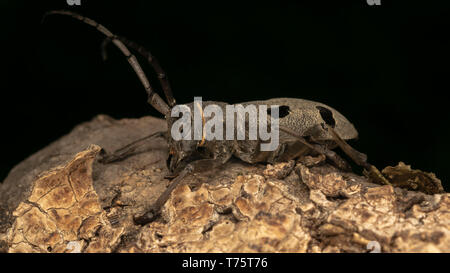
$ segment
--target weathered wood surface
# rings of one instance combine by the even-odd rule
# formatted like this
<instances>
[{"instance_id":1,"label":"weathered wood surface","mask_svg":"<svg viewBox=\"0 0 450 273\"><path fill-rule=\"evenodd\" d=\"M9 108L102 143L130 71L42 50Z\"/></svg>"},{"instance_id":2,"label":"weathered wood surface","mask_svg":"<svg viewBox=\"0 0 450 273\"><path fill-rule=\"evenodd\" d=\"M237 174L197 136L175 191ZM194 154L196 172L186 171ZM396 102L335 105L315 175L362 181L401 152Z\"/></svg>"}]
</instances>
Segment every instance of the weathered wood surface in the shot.
<instances>
[{"instance_id":1,"label":"weathered wood surface","mask_svg":"<svg viewBox=\"0 0 450 273\"><path fill-rule=\"evenodd\" d=\"M120 162L105 164L97 162L102 148L109 152L154 132L167 130L164 120L151 117L118 120L102 115L76 127L73 131L25 160L13 169L0 187L0 250L13 252L241 252L366 252L368 244L379 244L382 252L450 252L450 197L448 193L428 194L396 187L371 184L365 177L349 173L344 173L325 163L322 157L305 157L298 161L274 165L251 165L235 160L218 169L188 177L185 182L177 187L163 208L162 218L144 226L134 225L133 216L143 213L171 182L163 177L168 174L165 165L167 150L165 141L160 139L149 140L132 156ZM393 169L387 169L394 179L400 179L406 166L400 165ZM438 181L432 176L431 181Z\"/></svg>"}]
</instances>

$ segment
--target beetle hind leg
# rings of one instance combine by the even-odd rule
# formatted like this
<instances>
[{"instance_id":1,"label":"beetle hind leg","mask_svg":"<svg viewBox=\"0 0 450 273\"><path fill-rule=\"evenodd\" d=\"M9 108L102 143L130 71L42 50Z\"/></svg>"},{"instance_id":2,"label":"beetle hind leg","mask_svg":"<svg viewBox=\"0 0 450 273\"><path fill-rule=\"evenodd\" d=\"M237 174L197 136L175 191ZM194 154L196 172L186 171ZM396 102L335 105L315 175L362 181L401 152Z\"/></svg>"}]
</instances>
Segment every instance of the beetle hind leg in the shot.
<instances>
[{"instance_id":1,"label":"beetle hind leg","mask_svg":"<svg viewBox=\"0 0 450 273\"><path fill-rule=\"evenodd\" d=\"M381 173L375 166L367 162L367 155L363 154L352 147L344 140L340 137L338 133L334 129L335 125L335 121L331 111L325 107L317 106L317 108L324 122L325 123L321 123L322 127L330 133L332 137L336 144L340 147L342 151L350 157L357 165L361 166L365 169L363 173L366 177L370 178L374 182L379 184L392 185Z\"/></svg>"},{"instance_id":2,"label":"beetle hind leg","mask_svg":"<svg viewBox=\"0 0 450 273\"><path fill-rule=\"evenodd\" d=\"M337 145L341 148L342 151L346 154L358 165L364 168L363 174L370 179L376 183L380 184L391 185L391 184L382 174L375 166L367 162L367 155L356 150L352 147L336 133L334 129L328 124L324 124L325 128L330 132Z\"/></svg>"}]
</instances>

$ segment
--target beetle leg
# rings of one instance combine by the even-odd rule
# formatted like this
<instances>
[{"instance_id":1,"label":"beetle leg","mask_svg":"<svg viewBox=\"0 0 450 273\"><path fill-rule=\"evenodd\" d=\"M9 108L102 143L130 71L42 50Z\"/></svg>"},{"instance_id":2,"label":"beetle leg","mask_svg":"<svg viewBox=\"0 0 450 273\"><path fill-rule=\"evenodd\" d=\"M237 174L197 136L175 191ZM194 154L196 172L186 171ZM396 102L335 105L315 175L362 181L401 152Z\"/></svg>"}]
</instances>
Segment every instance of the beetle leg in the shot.
<instances>
[{"instance_id":1,"label":"beetle leg","mask_svg":"<svg viewBox=\"0 0 450 273\"><path fill-rule=\"evenodd\" d=\"M330 132L334 140L342 150L346 154L357 164L365 169L363 174L370 178L374 181L378 183L388 185L392 185L381 173L375 166L367 162L367 156L364 154L356 150L352 147L336 133L334 129L328 124L324 124L325 128Z\"/></svg>"},{"instance_id":2,"label":"beetle leg","mask_svg":"<svg viewBox=\"0 0 450 273\"><path fill-rule=\"evenodd\" d=\"M352 147L344 140L342 139L334 129L336 123L333 116L331 111L328 108L320 106L316 106L324 122L325 123L321 123L322 127L330 133L336 143L355 163L364 168L364 175L369 178L370 178L375 182L380 184L391 185L391 184L381 173L375 166L368 163L367 160L367 155L364 154L356 150Z\"/></svg>"},{"instance_id":3,"label":"beetle leg","mask_svg":"<svg viewBox=\"0 0 450 273\"><path fill-rule=\"evenodd\" d=\"M346 171L350 171L351 169L350 165L342 158L336 153L335 152L320 145L316 144L314 145L313 145L316 151L324 155L335 164L335 166L342 170Z\"/></svg>"},{"instance_id":4,"label":"beetle leg","mask_svg":"<svg viewBox=\"0 0 450 273\"><path fill-rule=\"evenodd\" d=\"M155 220L160 214L162 206L164 205L169 198L172 192L176 187L182 183L187 176L195 172L201 172L213 169L223 164L220 159L201 159L190 163L180 172L176 178L172 180L170 184L167 188L159 197L151 207L142 215L134 218L135 223L140 225L144 225Z\"/></svg>"},{"instance_id":5,"label":"beetle leg","mask_svg":"<svg viewBox=\"0 0 450 273\"><path fill-rule=\"evenodd\" d=\"M141 147L142 142L146 140L160 137L165 138L166 138L167 132L164 132L160 131L155 133L154 133L143 138L141 138L126 145L116 150L111 154L106 153L106 154L101 155L103 156L99 159L99 162L106 164L123 160L132 155L137 154L136 150L140 145Z\"/></svg>"},{"instance_id":6,"label":"beetle leg","mask_svg":"<svg viewBox=\"0 0 450 273\"><path fill-rule=\"evenodd\" d=\"M337 168L344 170L350 170L350 167L347 162L340 157L334 152L320 145L316 144L312 144L310 143L304 138L299 134L291 129L280 125L279 128L282 131L288 134L297 138L299 142L300 142L317 153L325 155L328 159L334 163Z\"/></svg>"}]
</instances>

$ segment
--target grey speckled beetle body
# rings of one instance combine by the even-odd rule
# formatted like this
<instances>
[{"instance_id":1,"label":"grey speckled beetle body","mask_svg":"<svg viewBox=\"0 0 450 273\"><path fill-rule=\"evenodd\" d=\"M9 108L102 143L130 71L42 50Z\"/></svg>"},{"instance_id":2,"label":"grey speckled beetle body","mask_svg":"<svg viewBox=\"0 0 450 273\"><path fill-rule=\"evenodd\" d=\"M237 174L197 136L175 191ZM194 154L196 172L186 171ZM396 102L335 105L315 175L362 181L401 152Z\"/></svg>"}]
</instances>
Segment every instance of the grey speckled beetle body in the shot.
<instances>
[{"instance_id":1,"label":"grey speckled beetle body","mask_svg":"<svg viewBox=\"0 0 450 273\"><path fill-rule=\"evenodd\" d=\"M320 153L325 150L338 167L347 168L344 161L339 159L331 150L337 146L332 134L322 125L324 122L317 107L321 107L329 110L334 120L334 130L343 140L357 139L358 133L354 127L344 116L334 109L324 104L308 100L292 98L275 98L270 100L252 101L241 103L244 107L248 105L267 105L269 109L273 105L279 106L279 124L282 129L292 129L298 136L292 135L285 131L280 132L280 143L275 151L259 151L260 140L223 140L205 141L201 146L197 140L174 141L172 138L168 138L170 154L168 161L168 167L171 172L178 173L189 163L197 159L208 159L217 161L221 164L225 163L232 155L248 163L258 163L262 162L273 163L286 161L310 153L313 149ZM202 106L212 104L220 106L225 113L225 108L228 104L223 102L205 101ZM169 128L179 118L166 117ZM308 144L300 140L298 135L309 140ZM186 105L193 111L194 107L193 102Z\"/></svg>"},{"instance_id":2,"label":"grey speckled beetle body","mask_svg":"<svg viewBox=\"0 0 450 273\"><path fill-rule=\"evenodd\" d=\"M145 214L135 219L136 223L143 224L150 222L158 216L161 208L168 198L173 189L190 173L210 169L225 163L233 156L249 163L267 162L271 163L287 161L309 153L322 154L337 167L343 169L349 169L348 163L331 150L338 146L359 165L365 167L365 174L378 183L390 184L374 166L367 163L367 157L355 150L347 144L346 140L357 138L358 133L352 124L344 116L334 109L322 103L302 99L290 98L279 98L241 103L245 106L249 104L259 105L263 104L268 106L279 105L279 124L280 134L278 148L274 151L259 151L259 140L213 140L209 141L201 140L183 140L175 141L170 135L170 127L177 120L170 115L171 110L176 104L166 75L154 57L142 47L122 37L116 36L103 26L88 18L69 11L50 11L46 15L57 14L70 16L94 27L107 37L102 45L103 51L110 41L124 54L140 80L148 94L148 102L158 111L165 116L168 124L169 132L159 132L145 138L160 137L165 137L168 143L169 157L167 161L168 168L175 178L166 190ZM135 56L127 48L133 49L147 60L156 72L165 95L166 101L154 92L147 78ZM141 140L138 140L108 155L104 156L102 161L106 163L120 160L130 155L130 151L134 150ZM223 102L205 101L202 105L215 104L224 109L227 104ZM195 105L189 102L188 106L192 111Z\"/></svg>"}]
</instances>

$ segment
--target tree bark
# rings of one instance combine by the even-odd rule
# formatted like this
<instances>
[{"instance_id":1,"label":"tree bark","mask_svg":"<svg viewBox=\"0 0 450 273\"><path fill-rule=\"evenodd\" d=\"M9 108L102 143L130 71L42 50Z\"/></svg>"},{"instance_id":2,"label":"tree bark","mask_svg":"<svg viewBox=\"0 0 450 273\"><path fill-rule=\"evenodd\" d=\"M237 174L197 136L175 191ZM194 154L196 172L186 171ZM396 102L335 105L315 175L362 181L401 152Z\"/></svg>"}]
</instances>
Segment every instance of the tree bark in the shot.
<instances>
[{"instance_id":1,"label":"tree bark","mask_svg":"<svg viewBox=\"0 0 450 273\"><path fill-rule=\"evenodd\" d=\"M387 168L383 172L395 186L382 186L372 183L366 178L353 173L343 172L328 164L323 157L306 156L298 160L274 165L257 164L253 165L234 159L220 168L188 176L183 183L177 186L164 206L161 217L145 226L136 225L132 218L145 212L171 182L164 178L168 173L166 168L167 144L163 139L149 139L130 157L118 162L103 164L97 161L102 149L111 152L135 140L159 131L167 130L164 120L151 117L118 120L102 115L76 127L72 132L31 156L15 167L0 186L0 250L7 252L366 252L370 251L391 252L450 252L450 233L449 194L443 191L439 181L434 175L411 169L403 164Z\"/></svg>"}]
</instances>

